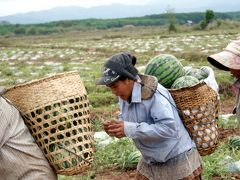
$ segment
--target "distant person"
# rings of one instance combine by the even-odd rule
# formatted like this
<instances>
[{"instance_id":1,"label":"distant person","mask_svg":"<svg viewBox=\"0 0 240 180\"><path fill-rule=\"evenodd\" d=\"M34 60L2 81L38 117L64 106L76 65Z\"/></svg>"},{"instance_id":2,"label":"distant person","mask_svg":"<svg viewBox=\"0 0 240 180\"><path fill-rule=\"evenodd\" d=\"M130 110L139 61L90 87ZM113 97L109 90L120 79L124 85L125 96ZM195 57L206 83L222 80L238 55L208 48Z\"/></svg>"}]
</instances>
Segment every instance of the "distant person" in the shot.
<instances>
[{"instance_id":1,"label":"distant person","mask_svg":"<svg viewBox=\"0 0 240 180\"><path fill-rule=\"evenodd\" d=\"M221 52L211 55L207 58L208 60L211 64L219 69L227 71L231 71L230 72L236 79L235 83L233 85L234 91L237 97L236 100L236 106L233 111L234 115L236 112L236 116L239 123L240 123L240 95L239 91L240 87L240 39L236 40L235 40L229 43L225 49Z\"/></svg>"},{"instance_id":2,"label":"distant person","mask_svg":"<svg viewBox=\"0 0 240 180\"><path fill-rule=\"evenodd\" d=\"M174 101L167 89L157 82L157 79L151 76L140 75L134 66L136 62L136 57L128 53L121 53L114 55L105 63L102 77L97 80L96 84L101 85L105 85L111 89L112 93L119 98L120 111L119 120L111 121L104 121L104 130L111 136L119 138L126 137L132 138L137 148L141 151L142 157L138 164L137 169L136 180L171 180L182 179L189 180L196 179L201 179L202 168L201 163L201 158L197 150L194 142L190 137L180 118Z\"/></svg>"},{"instance_id":3,"label":"distant person","mask_svg":"<svg viewBox=\"0 0 240 180\"><path fill-rule=\"evenodd\" d=\"M56 180L58 176L54 173L47 160L34 140L28 129L16 108L7 101L1 96L1 90L3 93L3 89L0 89L0 179L3 180Z\"/></svg>"}]
</instances>

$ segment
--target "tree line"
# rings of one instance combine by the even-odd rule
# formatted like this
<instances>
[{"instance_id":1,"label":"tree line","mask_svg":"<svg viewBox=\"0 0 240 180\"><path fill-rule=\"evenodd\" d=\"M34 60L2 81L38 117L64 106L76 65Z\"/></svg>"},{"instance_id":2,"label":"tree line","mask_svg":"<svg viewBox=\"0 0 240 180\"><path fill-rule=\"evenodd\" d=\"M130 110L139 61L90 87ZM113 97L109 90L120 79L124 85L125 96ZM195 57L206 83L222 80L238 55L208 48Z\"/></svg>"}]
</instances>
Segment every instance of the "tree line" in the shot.
<instances>
[{"instance_id":1,"label":"tree line","mask_svg":"<svg viewBox=\"0 0 240 180\"><path fill-rule=\"evenodd\" d=\"M210 22L214 20L233 20L240 21L240 12L230 12L224 13L214 12L211 10L206 10L206 12L182 13L174 13L174 11L168 11L163 14L157 14L149 15L141 17L119 18L115 19L96 19L74 20L59 21L40 24L9 24L5 22L0 25L0 35L45 35L54 33L58 33L70 31L84 30L95 29L99 29L120 28L128 25L137 26L154 26L169 25L169 31L175 31L177 24L183 25L189 22L194 23L192 24L197 24L199 29L205 29Z\"/></svg>"}]
</instances>

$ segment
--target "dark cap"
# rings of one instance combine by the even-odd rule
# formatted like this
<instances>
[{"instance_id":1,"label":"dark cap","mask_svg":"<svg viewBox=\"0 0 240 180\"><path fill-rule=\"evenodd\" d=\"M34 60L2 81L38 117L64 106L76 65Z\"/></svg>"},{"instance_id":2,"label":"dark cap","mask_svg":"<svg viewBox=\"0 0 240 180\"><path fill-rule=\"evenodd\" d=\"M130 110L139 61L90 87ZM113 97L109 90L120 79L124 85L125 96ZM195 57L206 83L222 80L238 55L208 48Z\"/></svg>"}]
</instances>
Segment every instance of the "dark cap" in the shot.
<instances>
[{"instance_id":1,"label":"dark cap","mask_svg":"<svg viewBox=\"0 0 240 180\"><path fill-rule=\"evenodd\" d=\"M222 52L218 53L212 55L207 58L210 63L214 66L222 70L230 71L229 70L229 69L233 69L240 70L240 39L238 40L232 41L232 42L227 45L227 46Z\"/></svg>"},{"instance_id":2,"label":"dark cap","mask_svg":"<svg viewBox=\"0 0 240 180\"><path fill-rule=\"evenodd\" d=\"M102 77L96 81L96 84L99 85L109 85L116 81L122 76L124 76L135 81L136 80L136 76L138 72L138 71L134 66L136 63L136 57L127 52L123 52L112 56L110 59L109 58L105 64L104 64Z\"/></svg>"}]
</instances>

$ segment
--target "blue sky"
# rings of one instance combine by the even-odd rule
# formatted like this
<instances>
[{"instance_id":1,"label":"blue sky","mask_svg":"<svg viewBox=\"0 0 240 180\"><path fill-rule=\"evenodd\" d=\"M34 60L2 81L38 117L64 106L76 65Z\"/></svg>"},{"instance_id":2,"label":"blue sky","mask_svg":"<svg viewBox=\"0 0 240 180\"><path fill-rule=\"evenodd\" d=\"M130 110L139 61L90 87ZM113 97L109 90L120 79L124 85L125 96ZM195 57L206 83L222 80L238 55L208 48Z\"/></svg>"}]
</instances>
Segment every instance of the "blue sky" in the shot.
<instances>
[{"instance_id":1,"label":"blue sky","mask_svg":"<svg viewBox=\"0 0 240 180\"><path fill-rule=\"evenodd\" d=\"M0 16L11 15L11 14L28 12L33 11L45 10L50 9L56 7L66 6L70 6L74 5L84 7L86 8L95 6L104 5L116 4L117 3L129 5L142 5L147 4L152 1L150 0L0 0Z\"/></svg>"}]
</instances>

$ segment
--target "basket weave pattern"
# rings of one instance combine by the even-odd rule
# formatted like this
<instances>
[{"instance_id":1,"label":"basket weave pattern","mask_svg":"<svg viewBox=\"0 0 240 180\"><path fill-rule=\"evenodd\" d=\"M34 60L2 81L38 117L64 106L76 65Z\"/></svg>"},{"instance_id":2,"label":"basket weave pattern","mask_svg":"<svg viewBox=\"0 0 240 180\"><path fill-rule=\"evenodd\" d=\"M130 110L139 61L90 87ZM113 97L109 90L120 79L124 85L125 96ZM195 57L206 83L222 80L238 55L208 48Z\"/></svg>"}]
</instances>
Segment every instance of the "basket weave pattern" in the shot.
<instances>
[{"instance_id":1,"label":"basket weave pattern","mask_svg":"<svg viewBox=\"0 0 240 180\"><path fill-rule=\"evenodd\" d=\"M218 117L219 105L218 94L204 83L200 83L196 85L191 87L190 87L173 90L171 89L169 90L176 104L178 109L180 110L180 114L183 122L191 137L195 142L200 155L208 155L214 151L218 144L218 129L216 121Z\"/></svg>"},{"instance_id":2,"label":"basket weave pattern","mask_svg":"<svg viewBox=\"0 0 240 180\"><path fill-rule=\"evenodd\" d=\"M56 173L66 175L73 175L81 173L89 167L93 159L93 136L89 112L89 104L86 91L78 73L76 72L66 72L68 73L63 73L50 77L15 86L8 89L5 95L23 114L24 120L35 140L54 169Z\"/></svg>"}]
</instances>

